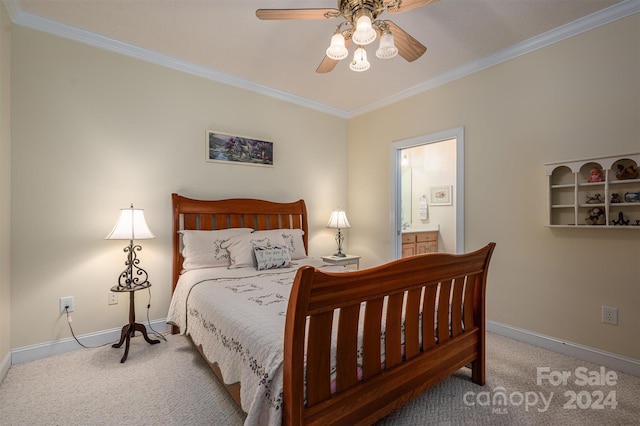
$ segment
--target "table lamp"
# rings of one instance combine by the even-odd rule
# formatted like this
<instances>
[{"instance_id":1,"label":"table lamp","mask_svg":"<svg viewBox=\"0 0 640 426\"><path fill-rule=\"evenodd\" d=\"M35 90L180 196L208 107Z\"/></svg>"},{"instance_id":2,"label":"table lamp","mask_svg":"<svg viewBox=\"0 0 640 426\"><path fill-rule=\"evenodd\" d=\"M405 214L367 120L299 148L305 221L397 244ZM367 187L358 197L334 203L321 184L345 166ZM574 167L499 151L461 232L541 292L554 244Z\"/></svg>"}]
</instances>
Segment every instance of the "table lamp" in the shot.
<instances>
[{"instance_id":1,"label":"table lamp","mask_svg":"<svg viewBox=\"0 0 640 426\"><path fill-rule=\"evenodd\" d=\"M338 231L335 239L337 243L338 247L338 251L333 255L336 257L347 257L342 251L342 244L344 240L344 237L341 233L341 229L347 229L351 227L349 222L344 211L340 209L335 209L332 213L328 223L325 227L330 228L337 229Z\"/></svg>"}]
</instances>

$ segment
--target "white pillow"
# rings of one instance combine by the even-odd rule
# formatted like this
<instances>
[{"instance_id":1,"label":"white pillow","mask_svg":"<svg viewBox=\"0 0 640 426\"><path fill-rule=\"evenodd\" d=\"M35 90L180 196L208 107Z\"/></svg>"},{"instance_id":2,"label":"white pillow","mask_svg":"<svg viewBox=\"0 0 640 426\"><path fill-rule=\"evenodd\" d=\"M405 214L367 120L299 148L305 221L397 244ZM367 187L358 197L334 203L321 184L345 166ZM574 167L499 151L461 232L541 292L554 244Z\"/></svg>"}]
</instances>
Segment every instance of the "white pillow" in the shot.
<instances>
[{"instance_id":1,"label":"white pillow","mask_svg":"<svg viewBox=\"0 0 640 426\"><path fill-rule=\"evenodd\" d=\"M304 244L303 237L304 231L301 229L275 229L277 230L255 231L254 230L253 235L280 235L284 240L285 244L289 250L290 254L292 260L302 259L307 257L307 255Z\"/></svg>"},{"instance_id":2,"label":"white pillow","mask_svg":"<svg viewBox=\"0 0 640 426\"><path fill-rule=\"evenodd\" d=\"M182 243L183 245L182 254L184 258L183 267L184 271L195 269L215 267L227 267L230 265L229 254L226 249L221 247L222 243L235 236L244 235L248 235L254 230L250 228L231 228L229 229L208 231L202 230L184 230L178 231L182 236Z\"/></svg>"},{"instance_id":3,"label":"white pillow","mask_svg":"<svg viewBox=\"0 0 640 426\"><path fill-rule=\"evenodd\" d=\"M281 235L276 234L268 235L252 233L251 234L236 236L222 243L221 247L228 250L230 263L229 269L248 267L257 267L257 264L254 252L254 247L261 247L265 248L278 247L286 247L285 243Z\"/></svg>"},{"instance_id":4,"label":"white pillow","mask_svg":"<svg viewBox=\"0 0 640 426\"><path fill-rule=\"evenodd\" d=\"M291 261L289 250L286 246L278 247L279 246L269 247L258 247L254 247L254 252L257 263L257 270L277 269L290 267Z\"/></svg>"}]
</instances>

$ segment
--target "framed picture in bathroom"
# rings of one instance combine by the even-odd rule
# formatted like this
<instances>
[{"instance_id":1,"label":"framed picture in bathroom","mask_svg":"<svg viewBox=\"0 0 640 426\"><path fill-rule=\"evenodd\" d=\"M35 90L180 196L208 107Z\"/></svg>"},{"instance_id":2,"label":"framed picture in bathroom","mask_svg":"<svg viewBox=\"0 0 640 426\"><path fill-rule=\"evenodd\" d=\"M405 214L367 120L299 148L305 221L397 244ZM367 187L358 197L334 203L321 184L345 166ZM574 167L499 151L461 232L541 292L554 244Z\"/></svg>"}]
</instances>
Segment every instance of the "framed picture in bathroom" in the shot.
<instances>
[{"instance_id":1,"label":"framed picture in bathroom","mask_svg":"<svg viewBox=\"0 0 640 426\"><path fill-rule=\"evenodd\" d=\"M434 186L430 188L430 205L435 206L441 205L444 206L448 205L452 205L452 185L448 185L444 186Z\"/></svg>"}]
</instances>

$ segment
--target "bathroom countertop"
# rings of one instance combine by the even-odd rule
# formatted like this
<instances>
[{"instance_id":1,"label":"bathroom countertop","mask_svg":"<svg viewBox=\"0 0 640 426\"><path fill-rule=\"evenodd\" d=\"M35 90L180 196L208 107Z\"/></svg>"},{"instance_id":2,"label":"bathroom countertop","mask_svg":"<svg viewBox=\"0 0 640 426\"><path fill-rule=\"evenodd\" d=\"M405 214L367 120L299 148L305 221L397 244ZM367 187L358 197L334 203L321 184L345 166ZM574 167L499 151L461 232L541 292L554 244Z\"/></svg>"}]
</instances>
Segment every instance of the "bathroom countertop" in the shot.
<instances>
[{"instance_id":1,"label":"bathroom countertop","mask_svg":"<svg viewBox=\"0 0 640 426\"><path fill-rule=\"evenodd\" d=\"M401 232L404 233L409 233L428 232L439 231L439 225L437 224L429 224L419 228L407 228L402 230Z\"/></svg>"}]
</instances>

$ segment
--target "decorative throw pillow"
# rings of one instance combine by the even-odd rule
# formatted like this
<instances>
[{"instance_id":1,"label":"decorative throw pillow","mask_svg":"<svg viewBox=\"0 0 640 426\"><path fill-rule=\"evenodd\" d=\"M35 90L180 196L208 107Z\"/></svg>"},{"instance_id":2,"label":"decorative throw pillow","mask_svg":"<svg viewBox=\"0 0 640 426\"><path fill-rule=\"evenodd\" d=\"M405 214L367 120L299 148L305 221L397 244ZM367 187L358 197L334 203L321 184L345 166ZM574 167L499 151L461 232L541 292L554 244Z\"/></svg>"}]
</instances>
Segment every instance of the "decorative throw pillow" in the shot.
<instances>
[{"instance_id":1,"label":"decorative throw pillow","mask_svg":"<svg viewBox=\"0 0 640 426\"><path fill-rule=\"evenodd\" d=\"M257 265L257 270L264 270L290 267L291 262L291 258L289 253L289 249L285 246L263 247L256 246L254 249Z\"/></svg>"},{"instance_id":2,"label":"decorative throw pillow","mask_svg":"<svg viewBox=\"0 0 640 426\"><path fill-rule=\"evenodd\" d=\"M244 235L249 235L254 230L250 228L232 228L230 229L208 231L200 230L184 230L178 231L182 237L182 254L184 258L183 267L183 271L195 269L215 267L227 267L230 265L229 254L227 250L221 247L222 243L235 236Z\"/></svg>"},{"instance_id":3,"label":"decorative throw pillow","mask_svg":"<svg viewBox=\"0 0 640 426\"><path fill-rule=\"evenodd\" d=\"M290 255L292 260L302 259L307 257L303 239L304 231L301 229L275 229L277 230L254 231L252 235L280 235L283 239L287 248L289 249Z\"/></svg>"},{"instance_id":4,"label":"decorative throw pillow","mask_svg":"<svg viewBox=\"0 0 640 426\"><path fill-rule=\"evenodd\" d=\"M247 235L242 235L234 237L222 243L221 247L226 249L229 253L230 269L248 267L257 267L254 251L254 247L286 247L282 236L277 234L269 235L252 233Z\"/></svg>"}]
</instances>

